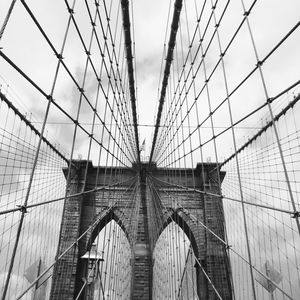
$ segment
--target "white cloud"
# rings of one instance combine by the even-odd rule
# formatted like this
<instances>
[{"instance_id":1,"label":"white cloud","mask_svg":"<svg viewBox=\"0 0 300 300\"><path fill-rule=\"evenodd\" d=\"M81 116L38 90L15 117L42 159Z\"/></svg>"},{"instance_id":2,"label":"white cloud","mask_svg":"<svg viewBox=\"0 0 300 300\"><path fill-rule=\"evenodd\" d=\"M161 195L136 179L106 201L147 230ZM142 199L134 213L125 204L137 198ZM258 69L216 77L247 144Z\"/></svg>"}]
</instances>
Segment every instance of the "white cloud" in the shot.
<instances>
[{"instance_id":1,"label":"white cloud","mask_svg":"<svg viewBox=\"0 0 300 300\"><path fill-rule=\"evenodd\" d=\"M23 277L13 274L12 274L7 294L7 299L16 299L24 290L29 284L29 282ZM4 284L7 274L8 273L1 273L0 276L0 289L2 295L2 293L4 288ZM32 292L31 290L21 299L27 300L31 300L32 298Z\"/></svg>"}]
</instances>

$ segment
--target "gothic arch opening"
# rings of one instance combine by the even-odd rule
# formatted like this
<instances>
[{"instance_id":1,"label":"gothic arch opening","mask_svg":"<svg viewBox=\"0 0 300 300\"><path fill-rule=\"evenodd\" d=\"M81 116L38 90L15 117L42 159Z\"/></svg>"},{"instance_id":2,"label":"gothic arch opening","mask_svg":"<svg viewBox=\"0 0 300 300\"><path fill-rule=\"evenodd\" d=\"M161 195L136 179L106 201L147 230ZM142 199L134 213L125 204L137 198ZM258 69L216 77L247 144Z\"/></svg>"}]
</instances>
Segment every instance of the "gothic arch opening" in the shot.
<instances>
[{"instance_id":1,"label":"gothic arch opening","mask_svg":"<svg viewBox=\"0 0 300 300\"><path fill-rule=\"evenodd\" d=\"M192 223L190 217L183 212L183 211L179 209L180 210L176 210L171 214L169 216L164 223L162 227L159 232L159 237L165 229L169 224L173 222L179 226L188 238L191 244L191 246L194 252L196 257L198 257L200 249L198 249L198 247L193 231L193 229L188 225Z\"/></svg>"},{"instance_id":2,"label":"gothic arch opening","mask_svg":"<svg viewBox=\"0 0 300 300\"><path fill-rule=\"evenodd\" d=\"M86 293L85 299L95 299L99 300L106 299L130 299L131 279L131 257L132 253L130 244L125 231L121 223L115 220L116 218L110 218L93 232L92 236L92 245L91 249L95 249L85 253L90 257L95 256L100 257L98 265L99 266L86 263L86 277L89 282Z\"/></svg>"},{"instance_id":3,"label":"gothic arch opening","mask_svg":"<svg viewBox=\"0 0 300 300\"><path fill-rule=\"evenodd\" d=\"M90 237L89 238L87 248L88 249L90 248L92 243L103 229L110 221L114 220L122 229L128 240L130 241L130 239L127 228L123 221L123 217L124 218L123 214L120 210L116 209L107 209L107 210L104 214L104 215L101 219L97 224L92 232Z\"/></svg>"},{"instance_id":4,"label":"gothic arch opening","mask_svg":"<svg viewBox=\"0 0 300 300\"><path fill-rule=\"evenodd\" d=\"M168 221L156 242L153 254L153 299L157 300L168 299L183 299L185 300L198 299L197 294L197 278L195 266L195 251L198 251L192 246L194 238L191 231L187 228L180 226L173 221Z\"/></svg>"}]
</instances>

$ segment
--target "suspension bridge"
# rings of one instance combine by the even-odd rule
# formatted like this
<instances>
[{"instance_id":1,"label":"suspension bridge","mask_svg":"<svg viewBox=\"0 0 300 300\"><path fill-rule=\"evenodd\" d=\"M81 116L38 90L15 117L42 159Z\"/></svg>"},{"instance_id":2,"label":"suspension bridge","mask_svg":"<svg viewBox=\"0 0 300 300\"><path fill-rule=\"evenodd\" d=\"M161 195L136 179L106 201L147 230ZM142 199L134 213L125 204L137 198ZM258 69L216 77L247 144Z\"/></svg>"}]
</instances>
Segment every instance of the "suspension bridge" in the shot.
<instances>
[{"instance_id":1,"label":"suspension bridge","mask_svg":"<svg viewBox=\"0 0 300 300\"><path fill-rule=\"evenodd\" d=\"M5 0L0 3L0 270L0 296L2 300L17 299L176 299L181 300L208 299L265 300L300 299L300 75L299 71L300 5L298 1L212 0L129 1L125 0L57 0L53 1Z\"/></svg>"}]
</instances>

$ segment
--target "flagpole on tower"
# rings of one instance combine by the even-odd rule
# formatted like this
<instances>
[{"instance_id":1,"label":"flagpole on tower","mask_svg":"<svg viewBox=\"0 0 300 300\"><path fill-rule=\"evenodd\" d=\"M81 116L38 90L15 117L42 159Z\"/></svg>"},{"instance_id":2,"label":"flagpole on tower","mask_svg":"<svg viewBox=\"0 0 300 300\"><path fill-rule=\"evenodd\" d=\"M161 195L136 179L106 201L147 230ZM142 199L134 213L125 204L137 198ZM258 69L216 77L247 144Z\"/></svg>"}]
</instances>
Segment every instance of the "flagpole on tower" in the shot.
<instances>
[{"instance_id":1,"label":"flagpole on tower","mask_svg":"<svg viewBox=\"0 0 300 300\"><path fill-rule=\"evenodd\" d=\"M144 151L145 151L145 138L140 148L140 154L141 156L141 152Z\"/></svg>"}]
</instances>

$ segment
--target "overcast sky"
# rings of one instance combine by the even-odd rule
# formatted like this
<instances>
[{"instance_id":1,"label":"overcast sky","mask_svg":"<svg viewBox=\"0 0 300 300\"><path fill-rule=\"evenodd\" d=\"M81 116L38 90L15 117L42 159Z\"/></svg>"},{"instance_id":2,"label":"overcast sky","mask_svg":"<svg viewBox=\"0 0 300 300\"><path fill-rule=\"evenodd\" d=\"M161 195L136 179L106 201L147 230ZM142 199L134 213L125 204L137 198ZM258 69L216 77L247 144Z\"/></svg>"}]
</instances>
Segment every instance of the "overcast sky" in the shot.
<instances>
[{"instance_id":1,"label":"overcast sky","mask_svg":"<svg viewBox=\"0 0 300 300\"><path fill-rule=\"evenodd\" d=\"M136 81L138 90L137 101L139 124L153 124L155 119L158 99L159 78L169 7L173 10L173 1L152 0L154 1L139 0L133 2L134 20L137 75ZM52 82L56 59L30 19L21 3L17 1L13 12L0 43L3 51L20 67L48 92ZM257 3L250 17L250 21L260 57L264 56L299 20L300 2L296 0L292 1L278 1L264 0ZM265 77L271 97L298 79L300 59L299 51L300 32L296 31L264 67ZM9 98L23 111L32 112L37 120L42 120L45 107L45 100L18 76L15 71L1 58L0 63L0 71L2 86L2 90L6 90L5 83L9 84L9 91L18 93L19 98ZM56 47L60 48L68 16L64 2L60 0L45 1L31 0L28 4ZM232 49L225 58L231 89L255 64L255 60L247 30L243 30L236 40ZM236 98L232 99L236 119L265 100L263 95L259 78L255 77ZM240 1L231 1L223 24L220 28L221 39L226 43L242 17L242 7ZM73 33L67 48L65 58L74 72L80 73L83 63L79 54L78 40ZM193 32L196 25L196 15L193 1L187 1L188 18L190 31ZM68 104L68 96L72 94L72 90L68 91L69 81L62 81L58 88L57 96L63 98ZM88 31L85 21L87 15L81 16L82 3L78 1L75 11L76 20L82 21L80 29L84 32ZM150 147L153 128L140 128L140 140L147 138L147 154ZM64 131L60 125L49 126L56 139L63 143ZM223 89L218 89L219 80L212 84L211 90L217 100L223 99L224 93ZM1 25L10 3L9 0L1 0L0 23ZM256 116L250 125L257 125L257 121L265 116L265 112L261 115ZM218 58L212 54L208 59L208 66ZM228 145L228 149L221 149L225 156L230 153L232 145ZM217 125L222 126L224 121L221 117L216 120ZM223 9L225 1L220 1L219 7ZM241 135L247 136L249 131L243 131ZM245 1L247 8L252 1ZM167 41L170 34L168 25ZM198 10L202 4L198 1ZM70 111L75 109L69 106ZM64 146L70 147L66 142Z\"/></svg>"},{"instance_id":2,"label":"overcast sky","mask_svg":"<svg viewBox=\"0 0 300 300\"><path fill-rule=\"evenodd\" d=\"M159 77L170 1L149 1L141 0L133 2L135 36L137 84L137 101L139 124L154 124L158 100ZM48 92L50 88L55 68L55 58L30 19L21 4L17 1L15 8L0 44L6 54ZM296 23L299 15L300 4L297 0L285 2L268 0L257 3L250 17L250 21L260 57L264 56ZM299 77L299 53L297 49L300 34L297 30L293 35L270 60L264 67L266 82L271 96L276 94ZM67 17L64 1L32 1L27 2L57 49L60 49ZM235 42L225 58L229 83L231 90L255 64L255 59L249 36L245 27L238 36ZM45 100L18 76L2 58L0 64L1 75L13 90L17 92L21 99L19 102L35 115L37 119L41 120L45 107ZM264 101L264 96L258 76L254 76L236 97L231 97L235 120L260 104ZM220 31L222 43L226 44L236 28L242 17L242 7L240 1L232 1L224 18ZM66 48L65 60L76 75L82 71L84 64L84 57L80 54L81 50L77 37L71 31L69 43ZM217 75L210 88L212 96L212 101L216 103L224 98L224 90L221 76ZM78 96L67 89L71 82L67 80L57 85L57 98L63 98L66 104L69 97ZM196 15L193 1L186 1L190 33L194 31L196 24ZM140 141L147 140L146 156L150 149L152 128L140 127ZM75 9L75 16L79 22L84 33L89 32L85 25L86 15L82 15L82 24L80 10L84 6L79 1ZM218 56L214 49L207 57L207 68L215 63ZM61 135L65 137L60 126L50 126L53 135L59 140ZM0 19L2 21L10 1L4 0L1 4ZM217 115L215 120L216 126L228 126L222 117ZM183 8L182 15L183 36L186 37L185 11ZM218 17L226 1L221 1L219 5ZM251 123L257 122L261 115L255 118ZM211 9L207 9L203 15L208 15ZM171 16L174 4L171 0ZM202 3L198 2L198 12ZM246 1L247 8L251 1ZM169 25L168 27L167 42L169 35ZM230 154L227 150L223 155ZM242 100L244 105L239 105Z\"/></svg>"}]
</instances>

